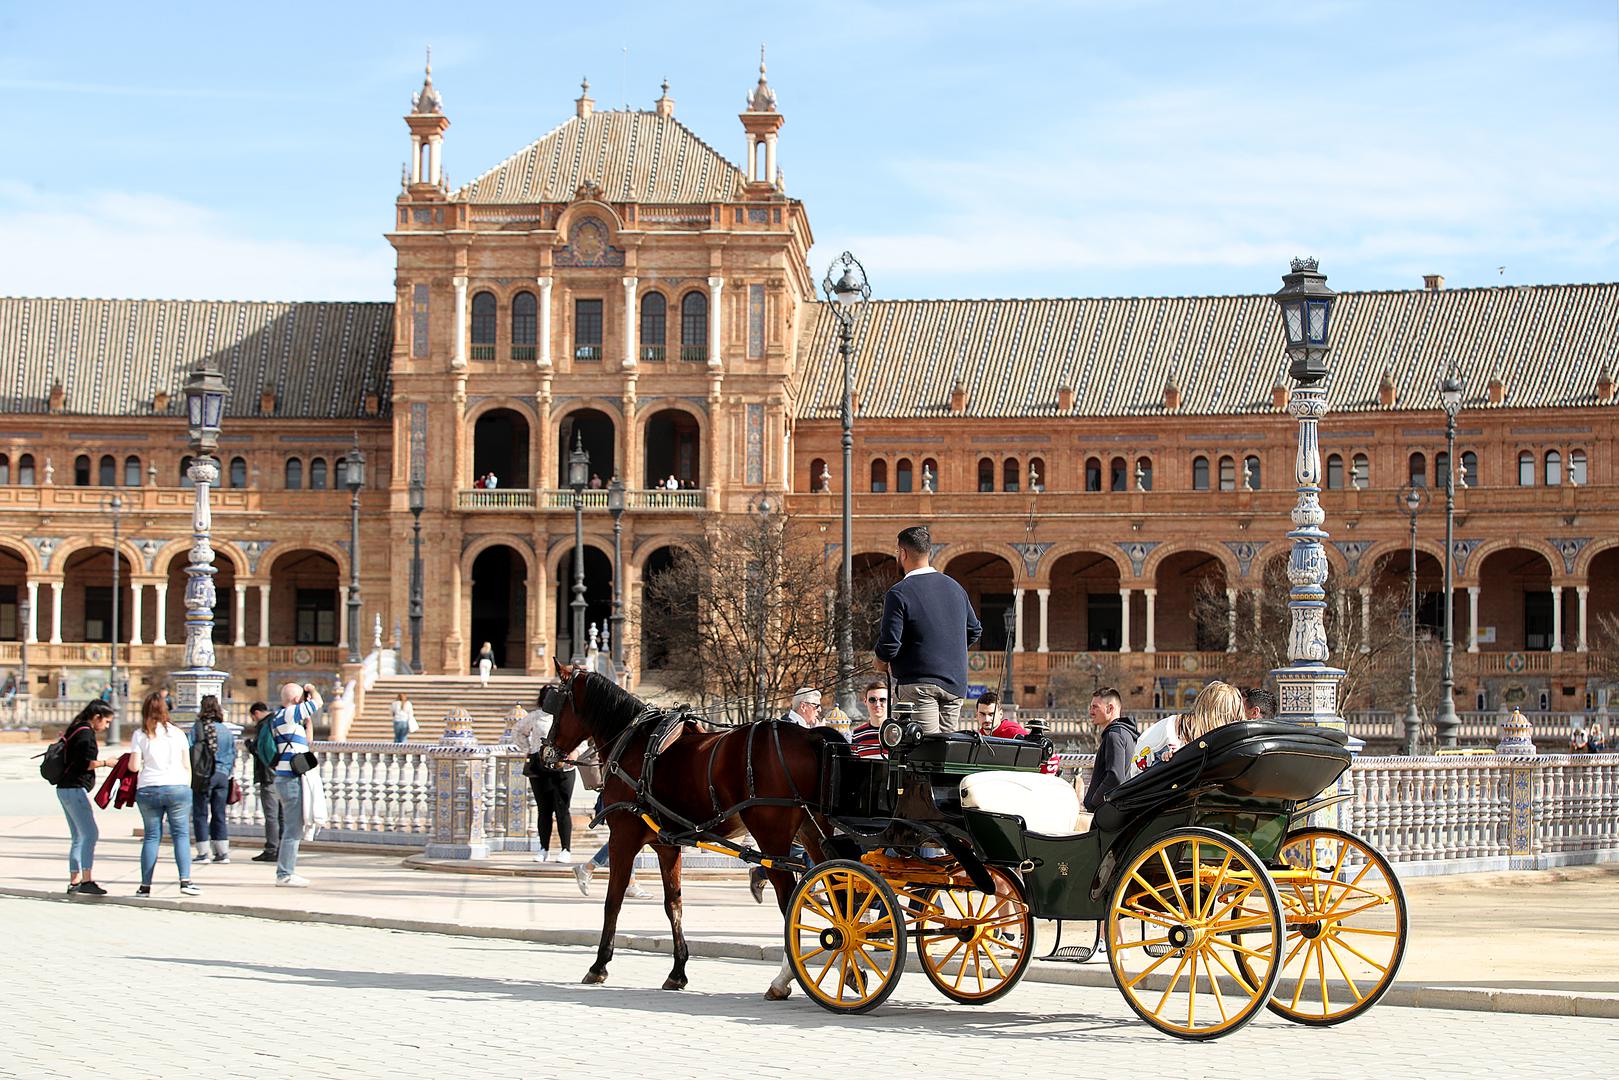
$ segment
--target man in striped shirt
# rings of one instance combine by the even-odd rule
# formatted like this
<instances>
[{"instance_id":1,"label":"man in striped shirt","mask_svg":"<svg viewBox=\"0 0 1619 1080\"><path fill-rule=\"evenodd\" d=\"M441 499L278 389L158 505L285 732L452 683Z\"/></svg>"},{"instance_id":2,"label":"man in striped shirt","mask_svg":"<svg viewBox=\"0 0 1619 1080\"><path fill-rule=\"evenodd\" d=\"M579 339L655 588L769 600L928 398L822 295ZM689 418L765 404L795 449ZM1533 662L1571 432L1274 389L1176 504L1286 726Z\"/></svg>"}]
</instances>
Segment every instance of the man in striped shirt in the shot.
<instances>
[{"instance_id":1,"label":"man in striped shirt","mask_svg":"<svg viewBox=\"0 0 1619 1080\"><path fill-rule=\"evenodd\" d=\"M862 757L874 757L887 756L880 740L880 728L887 718L888 698L887 683L878 679L868 683L863 693L867 712L867 720L853 729L850 735L851 746L855 754Z\"/></svg>"},{"instance_id":2,"label":"man in striped shirt","mask_svg":"<svg viewBox=\"0 0 1619 1080\"><path fill-rule=\"evenodd\" d=\"M298 852L304 825L303 785L301 776L293 770L293 758L310 750L309 726L322 705L322 699L313 684L286 683L281 689L281 708L270 720L277 751L274 774L274 782L277 799L282 809L283 825L276 866L276 885L286 887L306 887L310 882L295 872Z\"/></svg>"}]
</instances>

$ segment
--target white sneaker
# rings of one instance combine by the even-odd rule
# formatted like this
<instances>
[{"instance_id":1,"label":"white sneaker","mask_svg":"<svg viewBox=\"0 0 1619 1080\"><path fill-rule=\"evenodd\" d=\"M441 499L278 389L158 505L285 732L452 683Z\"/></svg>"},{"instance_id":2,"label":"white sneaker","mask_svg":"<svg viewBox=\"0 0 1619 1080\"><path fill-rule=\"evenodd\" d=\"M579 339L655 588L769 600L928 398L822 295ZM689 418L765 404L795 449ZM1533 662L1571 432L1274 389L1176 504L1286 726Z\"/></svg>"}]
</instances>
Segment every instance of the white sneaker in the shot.
<instances>
[{"instance_id":1,"label":"white sneaker","mask_svg":"<svg viewBox=\"0 0 1619 1080\"><path fill-rule=\"evenodd\" d=\"M638 900L651 898L651 894L638 883L632 880L628 888L627 892L630 897Z\"/></svg>"},{"instance_id":2,"label":"white sneaker","mask_svg":"<svg viewBox=\"0 0 1619 1080\"><path fill-rule=\"evenodd\" d=\"M533 861L543 864L549 861L549 855L547 851L542 849L533 854Z\"/></svg>"},{"instance_id":3,"label":"white sneaker","mask_svg":"<svg viewBox=\"0 0 1619 1080\"><path fill-rule=\"evenodd\" d=\"M304 888L310 885L309 880L299 875L294 874L284 878L277 878L276 885L280 887Z\"/></svg>"},{"instance_id":4,"label":"white sneaker","mask_svg":"<svg viewBox=\"0 0 1619 1080\"><path fill-rule=\"evenodd\" d=\"M572 862L571 853L568 849L562 849L552 861L558 864L569 864Z\"/></svg>"},{"instance_id":5,"label":"white sneaker","mask_svg":"<svg viewBox=\"0 0 1619 1080\"><path fill-rule=\"evenodd\" d=\"M573 867L573 872L578 886L582 894L588 897L590 893L590 883L595 868L593 863L587 862L582 864L578 864Z\"/></svg>"}]
</instances>

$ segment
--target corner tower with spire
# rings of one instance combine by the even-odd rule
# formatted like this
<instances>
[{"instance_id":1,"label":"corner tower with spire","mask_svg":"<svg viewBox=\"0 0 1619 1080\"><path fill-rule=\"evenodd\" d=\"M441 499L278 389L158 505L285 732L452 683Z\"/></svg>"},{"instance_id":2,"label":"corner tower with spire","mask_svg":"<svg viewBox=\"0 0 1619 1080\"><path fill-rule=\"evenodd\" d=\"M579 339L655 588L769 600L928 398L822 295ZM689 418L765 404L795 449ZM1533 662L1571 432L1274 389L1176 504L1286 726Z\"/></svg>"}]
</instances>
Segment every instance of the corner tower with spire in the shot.
<instances>
[{"instance_id":1,"label":"corner tower with spire","mask_svg":"<svg viewBox=\"0 0 1619 1080\"><path fill-rule=\"evenodd\" d=\"M750 185L761 184L777 189L781 187L777 161L778 132L785 122L777 107L776 94L768 84L765 57L765 47L761 45L758 83L746 98L746 110L739 116L746 134L747 151L745 174Z\"/></svg>"},{"instance_id":2,"label":"corner tower with spire","mask_svg":"<svg viewBox=\"0 0 1619 1080\"><path fill-rule=\"evenodd\" d=\"M407 174L407 186L442 188L444 184L442 165L443 136L450 123L443 111L443 100L432 81L431 52L430 47L427 52L424 80L421 90L411 97L411 113L404 117L411 134L411 156Z\"/></svg>"}]
</instances>

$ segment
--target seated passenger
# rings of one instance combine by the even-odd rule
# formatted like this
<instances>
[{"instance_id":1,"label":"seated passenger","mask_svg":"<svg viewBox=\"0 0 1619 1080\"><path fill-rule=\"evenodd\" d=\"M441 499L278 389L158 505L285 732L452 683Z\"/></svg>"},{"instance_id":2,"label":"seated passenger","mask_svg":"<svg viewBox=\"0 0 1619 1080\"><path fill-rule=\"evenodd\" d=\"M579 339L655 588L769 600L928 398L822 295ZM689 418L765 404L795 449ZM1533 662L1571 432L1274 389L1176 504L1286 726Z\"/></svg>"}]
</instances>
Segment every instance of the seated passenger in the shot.
<instances>
[{"instance_id":1,"label":"seated passenger","mask_svg":"<svg viewBox=\"0 0 1619 1080\"><path fill-rule=\"evenodd\" d=\"M1242 689L1246 719L1250 721L1267 721L1274 720L1277 712L1277 702L1274 694L1262 687L1251 687Z\"/></svg>"},{"instance_id":2,"label":"seated passenger","mask_svg":"<svg viewBox=\"0 0 1619 1080\"><path fill-rule=\"evenodd\" d=\"M985 693L978 698L976 704L976 714L978 730L981 734L1003 738L1020 738L1029 735L1028 730L1016 721L1001 714L998 694L991 691Z\"/></svg>"},{"instance_id":3,"label":"seated passenger","mask_svg":"<svg viewBox=\"0 0 1619 1080\"><path fill-rule=\"evenodd\" d=\"M1229 684L1213 680L1198 693L1190 712L1166 717L1143 732L1136 741L1130 759L1131 776L1137 775L1152 766L1168 760L1183 746L1194 742L1216 728L1246 719L1246 709L1242 692Z\"/></svg>"},{"instance_id":4,"label":"seated passenger","mask_svg":"<svg viewBox=\"0 0 1619 1080\"><path fill-rule=\"evenodd\" d=\"M880 728L887 718L888 690L885 681L875 680L867 684L863 693L868 719L854 727L850 734L850 743L855 754L862 757L878 757L887 756L880 740Z\"/></svg>"},{"instance_id":5,"label":"seated passenger","mask_svg":"<svg viewBox=\"0 0 1619 1080\"><path fill-rule=\"evenodd\" d=\"M1099 744L1092 772L1082 792L1082 803L1087 814L1094 814L1100 807L1105 796L1130 776L1131 754L1138 736L1136 724L1130 717L1121 715L1122 697L1117 690L1110 687L1101 687L1094 691L1089 706L1089 718L1099 730Z\"/></svg>"}]
</instances>

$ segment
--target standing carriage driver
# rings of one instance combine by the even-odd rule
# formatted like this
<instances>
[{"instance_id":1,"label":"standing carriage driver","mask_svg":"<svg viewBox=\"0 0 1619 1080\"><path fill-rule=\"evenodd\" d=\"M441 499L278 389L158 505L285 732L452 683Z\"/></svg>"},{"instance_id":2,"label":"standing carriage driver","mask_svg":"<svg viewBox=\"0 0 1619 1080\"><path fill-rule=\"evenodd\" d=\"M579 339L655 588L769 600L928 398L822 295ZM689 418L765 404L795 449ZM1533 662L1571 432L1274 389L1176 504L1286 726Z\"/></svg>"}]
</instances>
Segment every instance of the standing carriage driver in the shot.
<instances>
[{"instance_id":1,"label":"standing carriage driver","mask_svg":"<svg viewBox=\"0 0 1619 1080\"><path fill-rule=\"evenodd\" d=\"M932 545L927 526L914 526L899 533L896 554L905 576L886 593L875 652L880 667L886 665L896 685L896 701L915 703L914 719L925 733L956 731L966 689L967 649L978 640L983 630L963 587L931 566Z\"/></svg>"}]
</instances>

